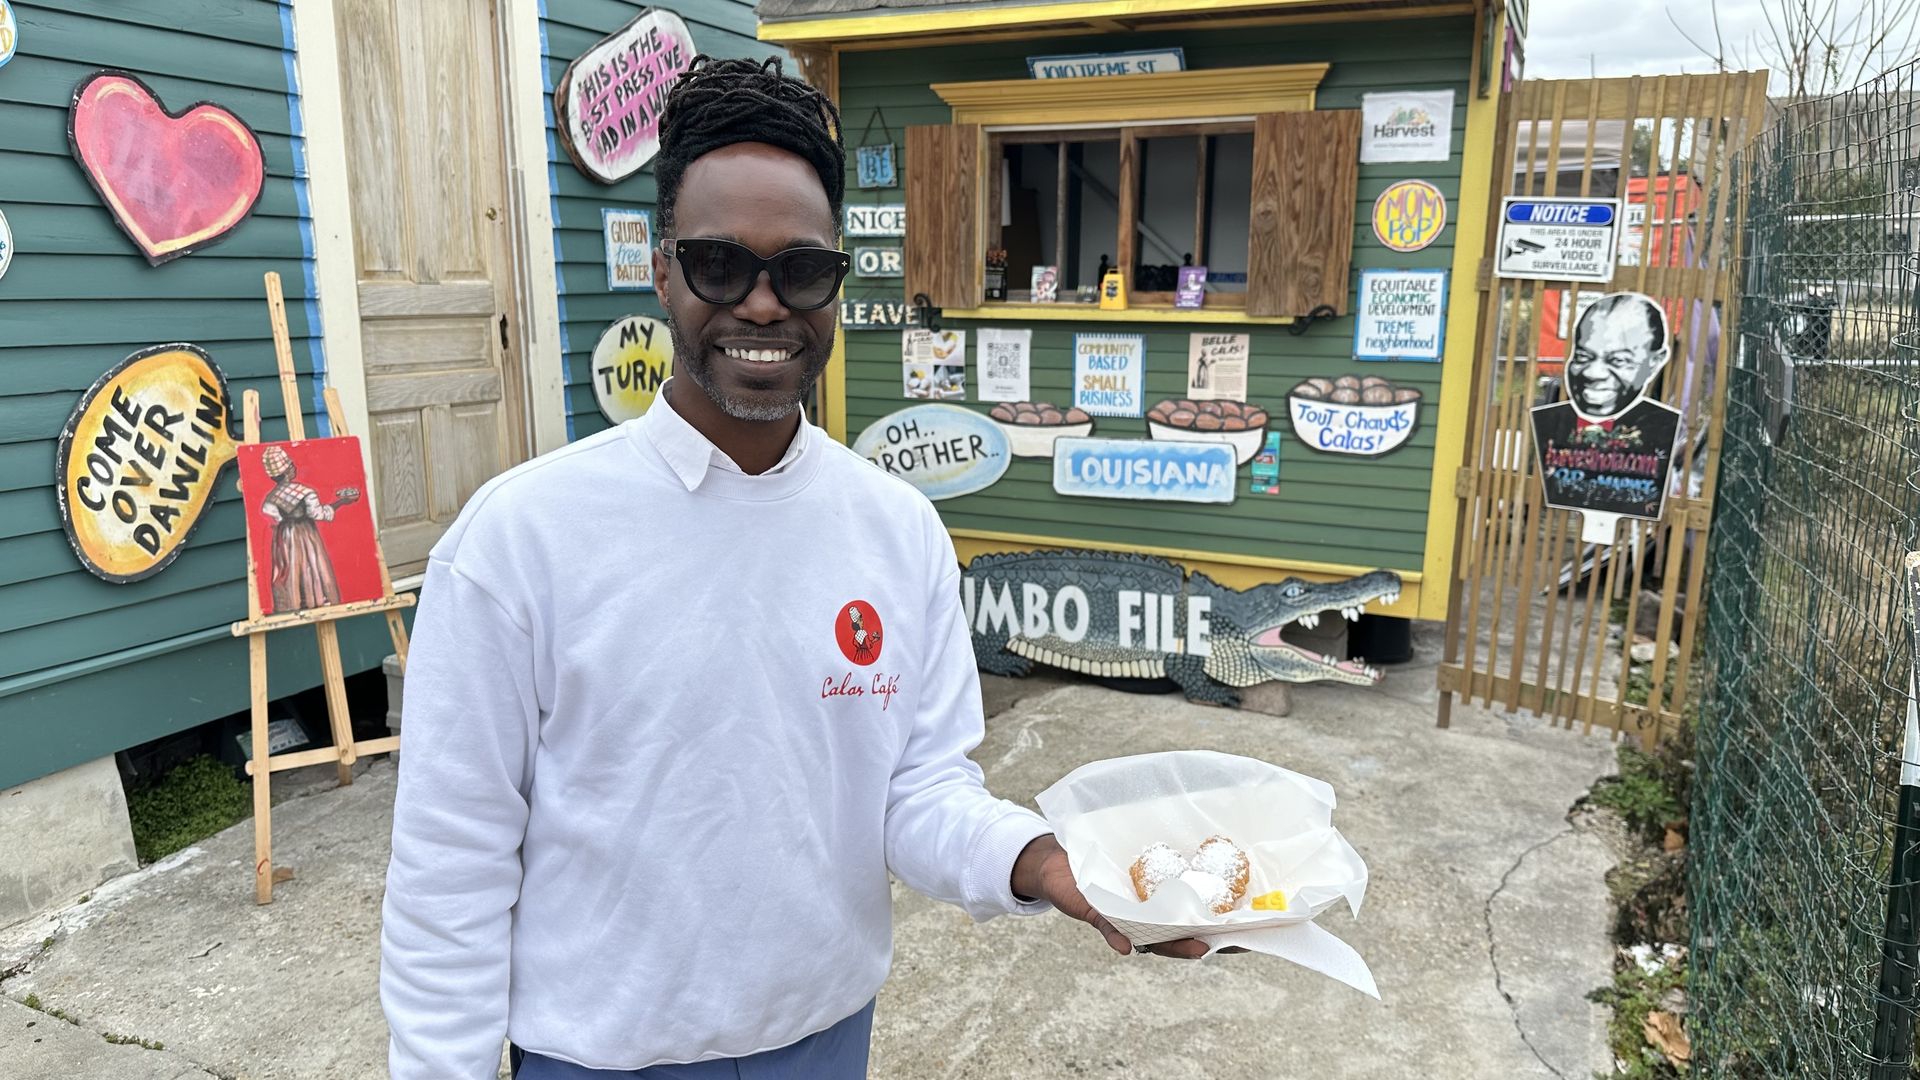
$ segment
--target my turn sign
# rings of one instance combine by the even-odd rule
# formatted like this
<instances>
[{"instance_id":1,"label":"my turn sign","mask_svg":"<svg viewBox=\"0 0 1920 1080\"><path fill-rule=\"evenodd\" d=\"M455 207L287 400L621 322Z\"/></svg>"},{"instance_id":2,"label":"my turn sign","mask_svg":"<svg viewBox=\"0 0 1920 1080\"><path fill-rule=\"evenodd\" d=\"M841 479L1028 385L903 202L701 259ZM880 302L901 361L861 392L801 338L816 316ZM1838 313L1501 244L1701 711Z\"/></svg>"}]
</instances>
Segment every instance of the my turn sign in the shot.
<instances>
[{"instance_id":1,"label":"my turn sign","mask_svg":"<svg viewBox=\"0 0 1920 1080\"><path fill-rule=\"evenodd\" d=\"M1607 283L1614 276L1621 203L1618 199L1595 199L1568 197L1508 197L1504 200L1495 265L1496 276L1504 278Z\"/></svg>"}]
</instances>

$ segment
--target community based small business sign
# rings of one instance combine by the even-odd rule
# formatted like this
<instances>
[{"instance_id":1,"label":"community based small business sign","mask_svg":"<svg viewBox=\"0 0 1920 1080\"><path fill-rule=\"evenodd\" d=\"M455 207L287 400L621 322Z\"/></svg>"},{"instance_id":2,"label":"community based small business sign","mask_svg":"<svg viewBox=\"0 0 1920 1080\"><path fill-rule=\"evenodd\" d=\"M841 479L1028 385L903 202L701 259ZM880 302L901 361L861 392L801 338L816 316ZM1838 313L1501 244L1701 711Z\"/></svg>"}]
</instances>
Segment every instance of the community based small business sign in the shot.
<instances>
[{"instance_id":1,"label":"community based small business sign","mask_svg":"<svg viewBox=\"0 0 1920 1080\"><path fill-rule=\"evenodd\" d=\"M1137 417L1143 415L1145 340L1142 335L1116 334L1075 334L1074 346L1073 406L1093 416Z\"/></svg>"},{"instance_id":2,"label":"community based small business sign","mask_svg":"<svg viewBox=\"0 0 1920 1080\"><path fill-rule=\"evenodd\" d=\"M1512 279L1609 283L1615 272L1616 249L1620 223L1620 200L1571 197L1508 197L1504 198L1496 248L1495 276Z\"/></svg>"},{"instance_id":3,"label":"community based small business sign","mask_svg":"<svg viewBox=\"0 0 1920 1080\"><path fill-rule=\"evenodd\" d=\"M904 237L906 229L906 206L902 203L894 204L860 205L849 204L844 207L844 234L850 237Z\"/></svg>"},{"instance_id":4,"label":"community based small business sign","mask_svg":"<svg viewBox=\"0 0 1920 1080\"><path fill-rule=\"evenodd\" d=\"M649 211L612 208L603 208L603 233L608 286L609 291L649 291L653 289L652 257L653 253L651 215Z\"/></svg>"},{"instance_id":5,"label":"community based small business sign","mask_svg":"<svg viewBox=\"0 0 1920 1080\"><path fill-rule=\"evenodd\" d=\"M976 492L992 485L1004 475L1012 458L1007 437L997 424L985 416L957 405L925 404L903 409L883 417L861 432L851 449L891 474L906 480L931 500L943 500Z\"/></svg>"},{"instance_id":6,"label":"community based small business sign","mask_svg":"<svg viewBox=\"0 0 1920 1080\"><path fill-rule=\"evenodd\" d=\"M1358 309L1355 326L1354 356L1364 360L1403 360L1437 362L1442 358L1444 330L1447 270L1377 270L1364 270L1360 276Z\"/></svg>"},{"instance_id":7,"label":"community based small business sign","mask_svg":"<svg viewBox=\"0 0 1920 1080\"><path fill-rule=\"evenodd\" d=\"M1232 502L1235 496L1236 452L1226 443L1152 440L1061 437L1054 442L1054 490L1062 496L1223 504Z\"/></svg>"},{"instance_id":8,"label":"community based small business sign","mask_svg":"<svg viewBox=\"0 0 1920 1080\"><path fill-rule=\"evenodd\" d=\"M1074 78L1153 74L1184 71L1184 49L1177 48L1106 53L1048 55L1027 58L1031 78L1038 79Z\"/></svg>"}]
</instances>

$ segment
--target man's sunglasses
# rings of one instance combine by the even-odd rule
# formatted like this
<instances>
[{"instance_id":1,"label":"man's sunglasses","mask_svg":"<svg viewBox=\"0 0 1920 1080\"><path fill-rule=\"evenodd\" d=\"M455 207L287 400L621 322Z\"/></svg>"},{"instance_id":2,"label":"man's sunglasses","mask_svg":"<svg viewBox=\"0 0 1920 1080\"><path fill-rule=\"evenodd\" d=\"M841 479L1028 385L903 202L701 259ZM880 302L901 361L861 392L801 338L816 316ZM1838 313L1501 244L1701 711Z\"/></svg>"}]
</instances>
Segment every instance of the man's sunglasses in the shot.
<instances>
[{"instance_id":1,"label":"man's sunglasses","mask_svg":"<svg viewBox=\"0 0 1920 1080\"><path fill-rule=\"evenodd\" d=\"M762 271L767 272L775 295L785 307L797 311L815 311L833 302L852 262L845 251L812 247L791 247L764 259L742 244L718 238L690 238L671 241L669 255L679 262L685 283L697 298L716 307L738 304L753 290Z\"/></svg>"}]
</instances>

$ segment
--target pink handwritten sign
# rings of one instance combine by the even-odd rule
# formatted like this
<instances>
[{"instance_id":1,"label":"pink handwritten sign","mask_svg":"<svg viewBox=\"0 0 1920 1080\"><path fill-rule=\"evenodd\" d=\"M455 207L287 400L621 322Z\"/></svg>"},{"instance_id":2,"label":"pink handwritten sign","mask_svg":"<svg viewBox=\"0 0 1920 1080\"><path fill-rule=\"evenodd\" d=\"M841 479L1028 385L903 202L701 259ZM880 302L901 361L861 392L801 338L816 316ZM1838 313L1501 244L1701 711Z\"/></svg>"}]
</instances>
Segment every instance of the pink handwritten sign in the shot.
<instances>
[{"instance_id":1,"label":"pink handwritten sign","mask_svg":"<svg viewBox=\"0 0 1920 1080\"><path fill-rule=\"evenodd\" d=\"M562 145L580 171L598 182L611 185L639 171L659 150L659 123L669 89L697 54L689 30L680 16L662 9L647 9L621 29L596 43L567 67L554 91L555 125Z\"/></svg>"}]
</instances>

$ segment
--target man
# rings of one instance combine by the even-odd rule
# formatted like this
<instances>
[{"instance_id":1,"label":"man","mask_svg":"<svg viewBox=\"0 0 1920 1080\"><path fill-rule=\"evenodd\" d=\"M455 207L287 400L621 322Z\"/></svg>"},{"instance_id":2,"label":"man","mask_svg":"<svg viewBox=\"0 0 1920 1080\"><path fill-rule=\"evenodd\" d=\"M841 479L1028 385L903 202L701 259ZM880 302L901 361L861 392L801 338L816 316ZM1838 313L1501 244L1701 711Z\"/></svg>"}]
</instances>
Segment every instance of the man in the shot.
<instances>
[{"instance_id":1,"label":"man","mask_svg":"<svg viewBox=\"0 0 1920 1080\"><path fill-rule=\"evenodd\" d=\"M1679 427L1680 411L1659 401L1641 398L1645 386L1667 362L1669 351L1666 313L1658 303L1643 294L1626 292L1603 296L1582 314L1575 331L1573 355L1566 364L1567 399L1530 409L1533 440L1547 505L1588 512L1657 519L1664 504Z\"/></svg>"},{"instance_id":2,"label":"man","mask_svg":"<svg viewBox=\"0 0 1920 1080\"><path fill-rule=\"evenodd\" d=\"M1040 817L989 795L967 755L983 734L978 689L951 544L929 502L809 426L799 409L828 360L847 255L835 249L845 162L833 106L778 65L701 57L667 100L656 172L661 228L654 269L679 368L648 415L520 466L481 488L431 556L414 636L384 927L382 988L396 1079L493 1077L504 1035L524 1054L519 1080L615 1075L657 1078L865 1076L872 1002L890 961L890 874L979 918L1053 908L1094 925L1121 954L1130 946L1077 892L1064 854ZM1205 947L1192 940L1153 947L1164 955L1199 956Z\"/></svg>"},{"instance_id":3,"label":"man","mask_svg":"<svg viewBox=\"0 0 1920 1080\"><path fill-rule=\"evenodd\" d=\"M1574 336L1573 353L1564 368L1569 400L1580 416L1588 420L1610 419L1619 416L1637 399L1648 382L1667 363L1669 352L1666 312L1652 299L1639 293L1614 293L1603 297L1580 316Z\"/></svg>"}]
</instances>

